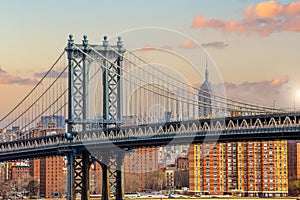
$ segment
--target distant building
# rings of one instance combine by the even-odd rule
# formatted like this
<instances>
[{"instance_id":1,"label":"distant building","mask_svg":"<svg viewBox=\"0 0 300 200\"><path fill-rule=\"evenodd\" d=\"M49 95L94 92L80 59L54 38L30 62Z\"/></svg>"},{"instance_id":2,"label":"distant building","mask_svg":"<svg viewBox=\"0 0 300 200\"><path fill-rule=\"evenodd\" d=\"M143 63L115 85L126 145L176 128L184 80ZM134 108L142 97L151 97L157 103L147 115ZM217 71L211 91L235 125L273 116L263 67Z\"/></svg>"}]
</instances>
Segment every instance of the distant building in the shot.
<instances>
[{"instance_id":1,"label":"distant building","mask_svg":"<svg viewBox=\"0 0 300 200\"><path fill-rule=\"evenodd\" d=\"M5 169L5 163L0 163L0 182L5 182L6 178L5 180L5 171L6 167Z\"/></svg>"},{"instance_id":2,"label":"distant building","mask_svg":"<svg viewBox=\"0 0 300 200\"><path fill-rule=\"evenodd\" d=\"M176 169L179 170L188 170L189 168L189 161L188 156L178 156L176 159Z\"/></svg>"},{"instance_id":3,"label":"distant building","mask_svg":"<svg viewBox=\"0 0 300 200\"><path fill-rule=\"evenodd\" d=\"M142 147L144 148L140 148L134 149L132 153L125 156L124 167L125 171L138 173L149 172L159 169L158 164L158 148L156 147Z\"/></svg>"},{"instance_id":4,"label":"distant building","mask_svg":"<svg viewBox=\"0 0 300 200\"><path fill-rule=\"evenodd\" d=\"M6 163L1 165L1 179L6 180L4 181L11 180L15 180L25 178L29 175L29 167L28 162L23 161L19 160L21 161L16 161L6 162Z\"/></svg>"},{"instance_id":5,"label":"distant building","mask_svg":"<svg viewBox=\"0 0 300 200\"><path fill-rule=\"evenodd\" d=\"M35 181L39 184L40 184L40 159L32 159L30 160L29 161L29 173L30 175L33 179ZM37 193L39 194L39 190Z\"/></svg>"},{"instance_id":6,"label":"distant building","mask_svg":"<svg viewBox=\"0 0 300 200\"><path fill-rule=\"evenodd\" d=\"M188 154L189 145L168 145L164 147L158 147L159 151L159 163L161 167L164 167L169 164L174 164L174 163L179 156L184 156Z\"/></svg>"},{"instance_id":7,"label":"distant building","mask_svg":"<svg viewBox=\"0 0 300 200\"><path fill-rule=\"evenodd\" d=\"M207 64L206 62L205 79L205 80L200 87L199 94L199 117L202 118L210 118L212 114L212 109L211 104L212 106L211 95L211 85L209 81L209 76Z\"/></svg>"},{"instance_id":8,"label":"distant building","mask_svg":"<svg viewBox=\"0 0 300 200\"><path fill-rule=\"evenodd\" d=\"M58 193L60 197L61 196L62 196L65 189L63 183L63 169L62 165L63 163L63 159L60 155L55 157L49 157L40 159L40 195L43 197L48 198L52 198L54 193Z\"/></svg>"},{"instance_id":9,"label":"distant building","mask_svg":"<svg viewBox=\"0 0 300 200\"><path fill-rule=\"evenodd\" d=\"M46 198L52 198L54 193L62 196L65 191L65 184L63 170L63 156L54 156L52 157L46 157L39 159L33 159L29 161L29 172L32 177L40 184L40 188L39 195ZM45 127L45 123L39 123L39 126L35 129L31 130L29 134L30 137L37 137L48 136L54 134L62 134L63 132L62 128L56 127L56 123L52 121L48 121Z\"/></svg>"},{"instance_id":10,"label":"distant building","mask_svg":"<svg viewBox=\"0 0 300 200\"><path fill-rule=\"evenodd\" d=\"M133 184L139 184L139 185L135 187L140 190L145 189L147 186L148 179L149 173L159 170L159 166L158 161L159 158L158 153L158 148L156 147L145 147L141 148L138 148L133 150L133 152L125 156L124 163L124 169L125 177L125 181L127 184L131 184L131 181L136 181L134 180L128 180L133 178L134 177L139 180Z\"/></svg>"},{"instance_id":11,"label":"distant building","mask_svg":"<svg viewBox=\"0 0 300 200\"><path fill-rule=\"evenodd\" d=\"M102 192L102 169L99 163L96 162L92 164L90 168L90 180L89 178L90 184L90 190L91 194L101 194Z\"/></svg>"},{"instance_id":12,"label":"distant building","mask_svg":"<svg viewBox=\"0 0 300 200\"><path fill-rule=\"evenodd\" d=\"M15 165L17 166L12 166L10 170L10 180L16 180L23 179L29 176L29 166L27 165Z\"/></svg>"},{"instance_id":13,"label":"distant building","mask_svg":"<svg viewBox=\"0 0 300 200\"><path fill-rule=\"evenodd\" d=\"M280 140L278 141L244 142L221 142L214 144L194 144L190 145L189 158L190 162L189 173L190 178L189 183L190 189L196 193L215 195L226 194L232 194L237 196L258 197L283 197L288 195L288 177L287 140Z\"/></svg>"},{"instance_id":14,"label":"distant building","mask_svg":"<svg viewBox=\"0 0 300 200\"><path fill-rule=\"evenodd\" d=\"M299 141L289 141L288 144L288 176L289 181L294 181L292 180L300 179L300 145Z\"/></svg>"},{"instance_id":15,"label":"distant building","mask_svg":"<svg viewBox=\"0 0 300 200\"><path fill-rule=\"evenodd\" d=\"M174 176L175 178L174 174L176 169L176 165L174 164L172 165L168 165L164 171L165 173L165 187L168 189L174 189L175 184L174 179L175 179Z\"/></svg>"},{"instance_id":16,"label":"distant building","mask_svg":"<svg viewBox=\"0 0 300 200\"><path fill-rule=\"evenodd\" d=\"M49 127L49 123L54 123L56 124L56 128L64 130L65 128L65 124L64 117L62 116L52 115L50 116L42 116L41 119L42 124L43 122L43 127L45 128Z\"/></svg>"}]
</instances>

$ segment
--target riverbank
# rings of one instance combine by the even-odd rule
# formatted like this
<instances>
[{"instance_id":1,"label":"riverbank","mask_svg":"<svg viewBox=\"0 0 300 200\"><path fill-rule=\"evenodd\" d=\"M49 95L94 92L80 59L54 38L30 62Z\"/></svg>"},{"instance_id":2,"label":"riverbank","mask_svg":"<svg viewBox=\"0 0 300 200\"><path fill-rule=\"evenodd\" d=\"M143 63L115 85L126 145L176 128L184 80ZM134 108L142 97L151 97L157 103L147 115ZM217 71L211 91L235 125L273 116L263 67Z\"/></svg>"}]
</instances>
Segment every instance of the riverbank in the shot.
<instances>
[{"instance_id":1,"label":"riverbank","mask_svg":"<svg viewBox=\"0 0 300 200\"><path fill-rule=\"evenodd\" d=\"M218 198L208 197L188 197L186 198L174 198L173 199L180 200L184 200L191 199L198 200L202 199L209 200L214 200L218 199L223 200L254 200L252 199L261 200L300 200L300 198L298 197L291 197L273 198L250 198L246 197L244 198L238 197L240 198L230 197L222 197ZM170 199L168 198L165 197L161 198L150 198L146 197L144 198L123 198L126 200L153 200ZM42 199L45 200L67 200L64 198L45 198L47 199ZM101 198L91 198L91 200L101 200ZM114 200L114 198L111 198L111 200ZM79 200L81 199L77 199L75 200Z\"/></svg>"}]
</instances>

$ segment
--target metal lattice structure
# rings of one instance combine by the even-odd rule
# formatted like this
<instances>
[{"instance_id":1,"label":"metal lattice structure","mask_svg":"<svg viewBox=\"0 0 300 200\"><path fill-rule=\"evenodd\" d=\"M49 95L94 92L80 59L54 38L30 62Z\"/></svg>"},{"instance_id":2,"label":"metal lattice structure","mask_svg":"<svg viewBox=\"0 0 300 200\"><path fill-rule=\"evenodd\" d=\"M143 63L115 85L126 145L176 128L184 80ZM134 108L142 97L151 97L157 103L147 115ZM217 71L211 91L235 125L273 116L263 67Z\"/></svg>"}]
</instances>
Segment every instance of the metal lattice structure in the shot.
<instances>
[{"instance_id":1,"label":"metal lattice structure","mask_svg":"<svg viewBox=\"0 0 300 200\"><path fill-rule=\"evenodd\" d=\"M99 52L107 58L111 60L111 63L106 60L103 61L103 65L106 66L103 73L103 112L104 124L117 124L121 123L122 118L121 113L122 108L121 103L122 94L121 91L122 81L121 83L122 70L121 72L122 66L122 57L119 55L124 53L124 50L122 48L123 45L120 36L117 42L117 46L111 48L116 48L119 53L117 54L114 52L116 51L108 50L108 43L106 35L103 42L103 46L105 50Z\"/></svg>"},{"instance_id":2,"label":"metal lattice structure","mask_svg":"<svg viewBox=\"0 0 300 200\"><path fill-rule=\"evenodd\" d=\"M75 46L73 38L70 34L66 50L68 55L68 65L69 71L68 76L69 82L68 103L68 118L66 121L68 124L68 133L74 136L79 131L85 131L95 128L106 128L109 126L115 126L121 123L121 75L122 57L119 55L124 53L121 38L118 38L117 45L113 47L119 54L116 53L108 48L109 44L106 35L102 45L93 45L93 49L96 49L97 55L89 49L87 37L85 35L82 44L77 44L75 49ZM93 119L88 119L88 102L89 94L88 87L89 89L88 80L89 74L88 66L94 61L88 58L91 54L98 59L96 60L104 65L102 80L103 78L103 120L94 121ZM70 164L69 167L73 168L69 174L68 179L68 184L71 185L68 189L69 196L76 197L78 193L84 198L88 199L88 174L89 162L88 162L90 155L87 153L81 153L81 155L76 155L72 152L67 154L69 160L73 160L74 164ZM116 184L117 176L109 180L112 184L106 189L117 188ZM76 151L71 148L71 152ZM116 172L111 174L116 174Z\"/></svg>"},{"instance_id":3,"label":"metal lattice structure","mask_svg":"<svg viewBox=\"0 0 300 200\"><path fill-rule=\"evenodd\" d=\"M111 128L104 130L94 130L79 132L73 139L71 144L68 138L63 135L55 135L44 137L40 137L23 140L17 140L9 142L4 142L0 143L0 161L30 158L42 156L50 156L57 152L60 155L65 155L69 147L78 147L78 149L85 149L89 146L97 146L102 152L108 152L106 160L110 160L111 154L107 148L113 143L121 148L152 146L166 145L171 140L175 138L181 139L188 138L193 138L201 143L206 137L215 136L219 136L219 141L234 140L255 140L260 137L264 139L299 139L300 131L300 113L291 113L289 114L252 116L250 117L240 117L210 121L206 120L196 121L191 121L163 124L156 124L149 126ZM81 155L80 150L73 155ZM186 143L183 139L181 143ZM109 161L103 161L104 164Z\"/></svg>"},{"instance_id":4,"label":"metal lattice structure","mask_svg":"<svg viewBox=\"0 0 300 200\"><path fill-rule=\"evenodd\" d=\"M103 200L109 199L111 194L115 195L116 200L122 200L124 196L122 165L124 158L124 152L118 152L114 147L123 151L139 147L167 145L171 142L178 144L184 144L193 142L238 141L269 139L299 139L300 129L300 114L296 112L288 112L278 109L230 99L213 93L208 86L208 74L206 70L206 87L197 87L172 76L167 72L161 70L160 67L147 62L130 51L124 48L121 38L117 39L116 45L110 45L106 36L101 44L90 45L85 35L81 44L76 44L70 34L65 50L46 73L42 75L41 81L6 115L0 120L1 130L0 161L4 161L60 155L68 157L68 200L73 200L80 195L82 200L89 200L89 169L91 160L95 159L100 163L103 173L102 196ZM67 129L65 134L60 134L37 136L33 133L41 117L47 115L52 121L59 116L66 116ZM94 117L90 112L91 88L92 84L100 95L94 97L96 103L100 104L101 109L95 111ZM92 155L88 148L96 149L100 152L99 156ZM67 54L67 64L60 64L65 53ZM101 80L100 84L91 82L96 79ZM95 65L95 71L90 70Z\"/></svg>"}]
</instances>

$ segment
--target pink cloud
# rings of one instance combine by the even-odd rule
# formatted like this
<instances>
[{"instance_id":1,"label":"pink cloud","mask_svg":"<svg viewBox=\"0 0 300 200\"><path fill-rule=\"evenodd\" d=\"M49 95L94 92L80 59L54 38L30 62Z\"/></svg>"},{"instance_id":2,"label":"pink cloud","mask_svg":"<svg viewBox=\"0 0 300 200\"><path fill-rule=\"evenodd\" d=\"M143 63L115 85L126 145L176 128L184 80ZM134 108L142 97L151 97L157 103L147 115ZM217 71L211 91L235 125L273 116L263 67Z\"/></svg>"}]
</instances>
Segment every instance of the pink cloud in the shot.
<instances>
[{"instance_id":1,"label":"pink cloud","mask_svg":"<svg viewBox=\"0 0 300 200\"><path fill-rule=\"evenodd\" d=\"M155 49L155 48L149 45L145 45L142 49L142 50L147 51L151 51Z\"/></svg>"},{"instance_id":2,"label":"pink cloud","mask_svg":"<svg viewBox=\"0 0 300 200\"><path fill-rule=\"evenodd\" d=\"M293 96L292 91L288 85L289 79L286 75L279 78L275 78L272 80L263 80L255 82L231 83L225 81L224 85L226 92L227 98L241 100L252 103L256 103L264 105L273 106L273 102L275 99L277 107L289 107L292 105L291 102Z\"/></svg>"},{"instance_id":3,"label":"pink cloud","mask_svg":"<svg viewBox=\"0 0 300 200\"><path fill-rule=\"evenodd\" d=\"M247 12L250 12L250 14L254 13L255 14L259 17L264 18L272 18L280 16L284 10L284 6L279 3L275 1L269 1L267 2L263 2L258 4L256 7L250 6L247 8Z\"/></svg>"},{"instance_id":4,"label":"pink cloud","mask_svg":"<svg viewBox=\"0 0 300 200\"><path fill-rule=\"evenodd\" d=\"M288 82L288 76L286 75L284 76L279 79L277 78L275 79L270 82L270 86L277 87L278 87Z\"/></svg>"},{"instance_id":5,"label":"pink cloud","mask_svg":"<svg viewBox=\"0 0 300 200\"><path fill-rule=\"evenodd\" d=\"M282 4L278 2L274 1L269 1L265 2L262 2L256 5L249 5L244 11L244 15L242 20L230 20L210 18L205 17L200 14L196 14L192 23L192 27L197 28L210 28L219 29L225 32L234 32L242 34L247 33L256 33L262 36L267 36L274 32L285 31L296 32L300 32L300 1L295 2L288 4Z\"/></svg>"},{"instance_id":6,"label":"pink cloud","mask_svg":"<svg viewBox=\"0 0 300 200\"><path fill-rule=\"evenodd\" d=\"M187 39L183 41L180 45L181 48L192 49L197 48L198 47L194 41L190 39Z\"/></svg>"},{"instance_id":7,"label":"pink cloud","mask_svg":"<svg viewBox=\"0 0 300 200\"><path fill-rule=\"evenodd\" d=\"M23 78L18 76L12 75L8 73L4 70L0 68L0 84L10 84L27 85L33 85L37 83L38 81L35 79L27 78Z\"/></svg>"}]
</instances>

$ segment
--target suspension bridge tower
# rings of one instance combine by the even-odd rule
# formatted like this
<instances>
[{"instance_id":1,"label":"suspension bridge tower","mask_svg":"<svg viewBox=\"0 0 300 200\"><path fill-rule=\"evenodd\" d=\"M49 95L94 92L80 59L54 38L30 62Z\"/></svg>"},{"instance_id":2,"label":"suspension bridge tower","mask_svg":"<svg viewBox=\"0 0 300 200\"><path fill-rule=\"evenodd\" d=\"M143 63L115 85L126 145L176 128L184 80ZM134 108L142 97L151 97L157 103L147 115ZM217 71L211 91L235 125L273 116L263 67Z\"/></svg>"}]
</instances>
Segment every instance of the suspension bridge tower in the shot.
<instances>
[{"instance_id":1,"label":"suspension bridge tower","mask_svg":"<svg viewBox=\"0 0 300 200\"><path fill-rule=\"evenodd\" d=\"M68 45L65 49L68 56L68 107L67 132L66 137L71 141L75 138L78 133L98 129L104 129L108 127L117 127L122 121L122 107L121 103L122 95L121 87L122 65L122 57L124 50L121 38L119 36L116 45L110 45L107 37L105 35L102 44L98 45L89 45L87 36L83 36L82 44L75 44L72 35L69 35ZM88 200L90 195L89 192L89 170L91 162L94 158L87 149L78 149L72 146L64 151L68 159L68 200L74 200L79 193L82 200ZM99 67L101 67L103 72L102 74L103 108L103 117L100 119L89 119L88 107L89 97L89 68L93 62L100 63ZM115 159L117 171L115 169L115 182L111 183L110 174L110 166L107 166L112 156L116 157L112 152L108 152L97 159L102 168L103 174L102 200L106 200L110 198L110 189L113 184L115 187L116 199L119 200L123 198L124 194L122 176L121 168L123 157Z\"/></svg>"}]
</instances>

